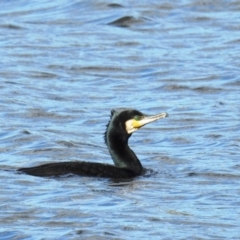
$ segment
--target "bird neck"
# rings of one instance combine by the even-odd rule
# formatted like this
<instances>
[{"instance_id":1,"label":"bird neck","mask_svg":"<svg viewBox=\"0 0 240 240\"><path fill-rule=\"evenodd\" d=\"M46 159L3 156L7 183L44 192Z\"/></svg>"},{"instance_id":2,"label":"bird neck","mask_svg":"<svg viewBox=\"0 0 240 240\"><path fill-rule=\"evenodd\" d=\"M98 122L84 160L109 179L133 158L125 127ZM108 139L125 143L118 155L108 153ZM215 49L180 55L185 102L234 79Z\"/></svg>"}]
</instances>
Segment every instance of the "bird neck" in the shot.
<instances>
[{"instance_id":1,"label":"bird neck","mask_svg":"<svg viewBox=\"0 0 240 240\"><path fill-rule=\"evenodd\" d=\"M108 147L108 149L113 160L115 165L120 168L123 168L128 169L132 171L137 175L141 174L143 169L141 163L135 154L130 148L128 145L128 139L131 135L123 134L121 133L123 132L118 132L114 130L115 131L107 131L106 135L106 143Z\"/></svg>"},{"instance_id":2,"label":"bird neck","mask_svg":"<svg viewBox=\"0 0 240 240\"><path fill-rule=\"evenodd\" d=\"M113 160L115 165L120 168L124 168L128 169L132 171L137 175L141 174L142 170L142 166L141 163L133 151L127 145L121 149L117 150L112 148L109 148L109 151L111 156Z\"/></svg>"}]
</instances>

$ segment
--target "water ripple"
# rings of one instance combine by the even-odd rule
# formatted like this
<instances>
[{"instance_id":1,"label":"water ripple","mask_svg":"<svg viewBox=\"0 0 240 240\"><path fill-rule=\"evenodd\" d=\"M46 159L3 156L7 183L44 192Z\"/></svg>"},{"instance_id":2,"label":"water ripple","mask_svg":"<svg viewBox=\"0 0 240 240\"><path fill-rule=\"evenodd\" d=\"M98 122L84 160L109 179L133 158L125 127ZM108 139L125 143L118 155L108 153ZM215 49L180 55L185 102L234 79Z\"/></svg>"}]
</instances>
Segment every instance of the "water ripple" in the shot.
<instances>
[{"instance_id":1,"label":"water ripple","mask_svg":"<svg viewBox=\"0 0 240 240\"><path fill-rule=\"evenodd\" d=\"M157 239L239 239L239 157L240 149L239 126L239 26L238 22L240 5L238 1L192 1L164 2L143 0L138 2L84 1L6 1L1 1L0 52L2 58L0 70L0 108L0 149L1 153L0 166L0 209L1 239L134 239L138 238ZM124 181L81 177L69 175L58 178L40 178L18 173L17 168L51 162L84 160L113 164L103 139L111 108L137 108L147 114L168 112L170 117L143 128L132 136L129 143L146 169L144 176Z\"/></svg>"}]
</instances>

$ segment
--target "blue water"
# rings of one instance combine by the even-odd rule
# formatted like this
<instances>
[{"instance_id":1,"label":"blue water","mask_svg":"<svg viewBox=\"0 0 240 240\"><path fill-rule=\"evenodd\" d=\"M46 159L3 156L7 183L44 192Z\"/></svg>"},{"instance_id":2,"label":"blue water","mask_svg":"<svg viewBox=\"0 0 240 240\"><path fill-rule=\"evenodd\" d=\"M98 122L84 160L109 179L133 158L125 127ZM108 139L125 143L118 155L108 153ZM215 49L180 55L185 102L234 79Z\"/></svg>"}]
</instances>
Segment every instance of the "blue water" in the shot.
<instances>
[{"instance_id":1,"label":"blue water","mask_svg":"<svg viewBox=\"0 0 240 240\"><path fill-rule=\"evenodd\" d=\"M5 1L0 2L0 64L0 190L0 239L165 239L240 239L239 215L240 145L239 131L240 127L240 84L239 69L240 39L239 16L240 5L238 1L147 1L30 1ZM151 124L133 134L129 143L149 173L126 182L75 176L55 178L40 178L18 173L17 168L52 162L80 160L96 162L113 163L103 140L103 135L112 108L135 108L149 115L167 111L170 117Z\"/></svg>"}]
</instances>

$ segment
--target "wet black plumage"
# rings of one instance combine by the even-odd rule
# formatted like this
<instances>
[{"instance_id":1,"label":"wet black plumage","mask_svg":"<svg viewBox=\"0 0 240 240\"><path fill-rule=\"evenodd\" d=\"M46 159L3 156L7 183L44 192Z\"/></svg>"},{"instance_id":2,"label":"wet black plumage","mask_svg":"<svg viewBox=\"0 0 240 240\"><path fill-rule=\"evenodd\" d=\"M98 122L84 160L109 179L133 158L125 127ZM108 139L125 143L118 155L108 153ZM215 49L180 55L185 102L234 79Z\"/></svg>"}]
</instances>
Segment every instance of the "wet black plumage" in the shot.
<instances>
[{"instance_id":1,"label":"wet black plumage","mask_svg":"<svg viewBox=\"0 0 240 240\"><path fill-rule=\"evenodd\" d=\"M142 174L143 168L139 160L133 151L128 147L128 140L131 134L147 123L154 121L161 118L167 117L166 113L159 114L151 117L147 117L142 113L136 110L127 109L129 110L116 111L114 110L111 111L110 121L108 122L106 131L104 135L105 142L108 148L115 165L116 166L107 164L81 161L68 162L50 163L34 167L25 168L21 168L18 170L30 175L43 177L52 176L56 176L68 174L75 174L83 176L90 176L114 178L127 178L137 176Z\"/></svg>"}]
</instances>

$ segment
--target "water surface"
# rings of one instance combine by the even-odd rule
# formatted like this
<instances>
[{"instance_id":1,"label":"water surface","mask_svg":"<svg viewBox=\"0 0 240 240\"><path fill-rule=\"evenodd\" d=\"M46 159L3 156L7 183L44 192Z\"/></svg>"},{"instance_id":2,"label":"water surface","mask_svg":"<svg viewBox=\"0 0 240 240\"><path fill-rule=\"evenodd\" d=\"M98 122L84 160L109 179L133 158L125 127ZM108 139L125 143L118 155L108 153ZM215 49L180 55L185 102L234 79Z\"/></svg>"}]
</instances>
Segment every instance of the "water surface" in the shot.
<instances>
[{"instance_id":1,"label":"water surface","mask_svg":"<svg viewBox=\"0 0 240 240\"><path fill-rule=\"evenodd\" d=\"M1 63L0 68L0 150L1 154L0 163L0 239L196 239L240 239L239 219L240 169L239 156L240 152L239 119L240 86L239 69L240 38L239 15L240 5L238 1L167 1L65 1L1 1L0 48ZM145 175L122 182L105 179L73 176L57 178L40 178L17 173L17 168L69 160L80 160L113 163L102 138L111 110L118 107L135 108L149 115L167 111L170 117L151 124L134 133L130 140L130 145L149 172Z\"/></svg>"}]
</instances>

